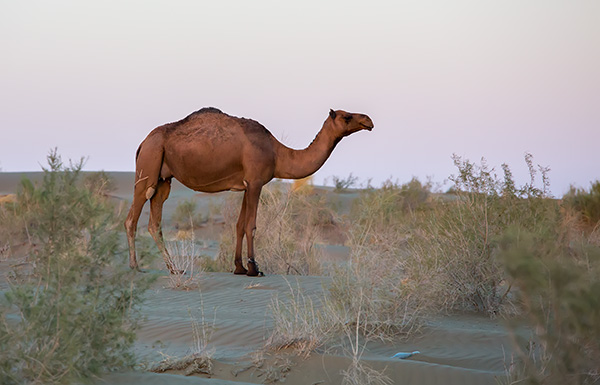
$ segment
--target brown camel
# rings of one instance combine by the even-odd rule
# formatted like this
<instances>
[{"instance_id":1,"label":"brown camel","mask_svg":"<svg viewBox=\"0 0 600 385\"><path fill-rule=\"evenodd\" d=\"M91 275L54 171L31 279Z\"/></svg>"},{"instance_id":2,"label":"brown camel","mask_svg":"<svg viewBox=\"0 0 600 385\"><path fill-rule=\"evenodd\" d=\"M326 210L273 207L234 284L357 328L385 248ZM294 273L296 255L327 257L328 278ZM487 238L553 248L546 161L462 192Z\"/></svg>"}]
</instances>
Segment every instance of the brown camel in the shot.
<instances>
[{"instance_id":1,"label":"brown camel","mask_svg":"<svg viewBox=\"0 0 600 385\"><path fill-rule=\"evenodd\" d=\"M153 130L140 145L136 154L136 171L133 201L125 223L130 253L130 268L138 269L135 251L135 235L139 217L146 200L150 200L150 218L148 226L151 235L162 253L167 267L172 274L177 274L165 247L161 230L162 206L169 195L173 176L186 186L196 191L212 193L229 190L245 192L236 228L235 274L262 275L256 264L253 244L256 226L257 208L262 187L274 178L299 179L311 175L321 167L342 138L360 130L371 130L374 126L372 120L366 115L331 110L320 131L309 146L302 150L293 150L280 143L264 126L253 120L230 116L215 108L204 108L177 122L164 125ZM247 243L248 269L244 268L242 261L242 243L245 235Z\"/></svg>"}]
</instances>

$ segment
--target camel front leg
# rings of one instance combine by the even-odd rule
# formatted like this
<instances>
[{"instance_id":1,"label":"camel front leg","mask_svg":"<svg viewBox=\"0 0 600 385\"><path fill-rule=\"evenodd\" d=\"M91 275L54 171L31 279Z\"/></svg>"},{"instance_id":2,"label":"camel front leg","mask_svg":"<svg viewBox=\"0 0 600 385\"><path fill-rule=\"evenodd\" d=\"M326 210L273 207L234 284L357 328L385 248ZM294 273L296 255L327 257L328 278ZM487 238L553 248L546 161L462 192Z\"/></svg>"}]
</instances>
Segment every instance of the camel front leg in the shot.
<instances>
[{"instance_id":1,"label":"camel front leg","mask_svg":"<svg viewBox=\"0 0 600 385\"><path fill-rule=\"evenodd\" d=\"M262 186L262 184L254 184L250 183L245 194L246 208L246 215L245 234L247 243L248 261L248 267L247 276L254 276L265 275L259 270L255 261L254 246L254 240L256 229L256 222L258 205Z\"/></svg>"},{"instance_id":2,"label":"camel front leg","mask_svg":"<svg viewBox=\"0 0 600 385\"><path fill-rule=\"evenodd\" d=\"M234 274L247 274L247 269L243 268L242 257L242 252L243 238L245 233L246 221L246 203L247 195L245 192L242 202L241 209L236 226L236 245L234 262L235 266Z\"/></svg>"}]
</instances>

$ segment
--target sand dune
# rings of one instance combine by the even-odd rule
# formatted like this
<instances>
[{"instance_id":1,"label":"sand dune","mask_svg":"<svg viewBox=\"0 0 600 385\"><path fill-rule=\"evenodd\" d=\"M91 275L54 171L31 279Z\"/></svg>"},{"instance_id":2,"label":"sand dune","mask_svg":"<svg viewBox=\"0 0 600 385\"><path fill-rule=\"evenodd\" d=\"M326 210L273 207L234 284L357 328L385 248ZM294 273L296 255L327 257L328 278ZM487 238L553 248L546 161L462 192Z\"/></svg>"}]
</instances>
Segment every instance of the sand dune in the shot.
<instances>
[{"instance_id":1,"label":"sand dune","mask_svg":"<svg viewBox=\"0 0 600 385\"><path fill-rule=\"evenodd\" d=\"M162 359L162 354L182 357L189 353L193 344L192 317L201 322L203 316L206 323L215 327L209 344L214 350L214 372L213 376L193 376L189 378L172 374L157 374L144 372L112 374L105 377L101 383L118 384L142 383L155 384L234 384L261 383L265 380L264 367L277 368L276 356L269 356L262 370L252 366L252 353L262 349L274 325L269 313L269 304L274 295L286 301L289 286L298 287L317 304L328 278L307 276L285 277L276 275L259 278L252 278L225 273L206 273L201 276L199 289L192 291L176 291L164 288L168 277L163 276L148 293L143 312L147 318L138 334L136 351L142 362L154 363ZM500 322L475 315L445 316L431 321L422 333L407 340L400 340L393 343L372 342L368 344L362 360L373 369L382 371L396 383L421 384L496 384L496 377L504 376L504 356L510 356L510 335ZM285 384L339 384L342 380L341 371L347 369L352 361L339 345L319 350L306 359L282 352L291 370L285 374ZM396 352L418 350L422 353L405 360L391 358Z\"/></svg>"}]
</instances>

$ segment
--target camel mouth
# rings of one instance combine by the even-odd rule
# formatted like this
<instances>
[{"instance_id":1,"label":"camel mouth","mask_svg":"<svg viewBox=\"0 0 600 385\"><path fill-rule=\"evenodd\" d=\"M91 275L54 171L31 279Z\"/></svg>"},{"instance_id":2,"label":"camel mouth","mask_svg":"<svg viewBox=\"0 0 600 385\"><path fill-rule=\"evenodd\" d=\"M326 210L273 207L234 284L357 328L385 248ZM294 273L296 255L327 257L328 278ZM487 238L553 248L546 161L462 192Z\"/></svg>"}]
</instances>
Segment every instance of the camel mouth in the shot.
<instances>
[{"instance_id":1,"label":"camel mouth","mask_svg":"<svg viewBox=\"0 0 600 385\"><path fill-rule=\"evenodd\" d=\"M375 127L372 125L368 124L360 123L364 130L365 129L369 131L373 131L371 130Z\"/></svg>"}]
</instances>

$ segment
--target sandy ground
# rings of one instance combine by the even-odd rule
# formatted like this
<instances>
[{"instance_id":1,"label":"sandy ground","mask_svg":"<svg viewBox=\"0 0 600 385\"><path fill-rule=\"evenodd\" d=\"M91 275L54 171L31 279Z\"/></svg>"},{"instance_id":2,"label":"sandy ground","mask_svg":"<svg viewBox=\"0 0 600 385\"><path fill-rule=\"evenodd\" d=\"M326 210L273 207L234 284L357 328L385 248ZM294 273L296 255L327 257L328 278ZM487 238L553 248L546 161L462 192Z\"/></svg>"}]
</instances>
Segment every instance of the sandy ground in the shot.
<instances>
[{"instance_id":1,"label":"sandy ground","mask_svg":"<svg viewBox=\"0 0 600 385\"><path fill-rule=\"evenodd\" d=\"M139 358L140 368L136 371L109 374L97 380L96 384L208 384L213 385L266 383L271 375L288 384L341 384L343 371L352 363L347 345L341 337L339 343L332 343L303 359L284 351L277 354L267 352L265 362L260 368L252 364L257 351L261 351L273 328L269 305L275 296L286 301L291 287L298 287L317 304L329 282L327 277L301 276L286 277L275 275L253 278L225 273L203 273L199 279L199 288L188 291L178 291L167 288L169 277L164 273L147 293L142 312L145 317L135 345L135 352ZM510 361L512 350L510 334L502 321L471 314L446 316L430 320L422 333L407 340L399 339L390 343L374 342L367 344L361 361L374 369L384 372L396 384L497 384L497 379L505 377L505 361ZM143 370L167 356L186 356L194 346L193 320L213 331L208 345L213 351L214 374L186 376L177 373L157 374ZM213 200L224 199L225 195L201 196L178 184L174 184L172 194L165 207L165 218L169 218L179 200L198 196L207 206ZM115 199L126 201L131 197L133 173L111 173L116 180ZM0 196L14 193L23 173L0 173ZM342 260L348 252L342 245L328 246L333 261ZM391 357L398 352L408 352L417 350L421 353L404 360ZM26 173L27 177L37 181L41 178L41 173ZM146 226L147 216L140 219L140 229Z\"/></svg>"},{"instance_id":2,"label":"sandy ground","mask_svg":"<svg viewBox=\"0 0 600 385\"><path fill-rule=\"evenodd\" d=\"M286 301L291 287L299 288L316 303L323 294L323 288L327 283L327 277L285 277L276 275L259 278L252 278L224 273L206 273L200 277L200 288L192 291L177 291L166 289L168 277L162 276L149 293L142 312L147 318L139 332L135 350L143 364L160 362L164 355L181 357L189 354L194 342L191 319L215 327L208 346L214 350L214 372L212 376L185 376L174 374L158 374L143 372L110 374L97 383L118 384L144 383L153 384L230 384L263 383L269 369L274 371L289 367L289 373L279 374L286 384L341 384L342 378L341 371L347 369L351 362L341 338L339 343L319 350L307 359L296 357L285 351L270 357L261 369L252 365L253 353L262 349L273 328L269 305L274 296ZM505 355L510 356L511 346L509 334L501 322L474 315L455 315L432 320L422 333L407 340L399 340L391 343L373 342L368 344L362 358L364 363L377 370L383 371L396 384L496 384L496 378L504 376ZM418 350L422 353L403 360L391 357L398 352L408 352Z\"/></svg>"}]
</instances>

